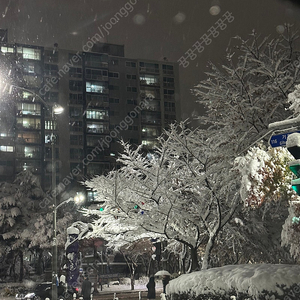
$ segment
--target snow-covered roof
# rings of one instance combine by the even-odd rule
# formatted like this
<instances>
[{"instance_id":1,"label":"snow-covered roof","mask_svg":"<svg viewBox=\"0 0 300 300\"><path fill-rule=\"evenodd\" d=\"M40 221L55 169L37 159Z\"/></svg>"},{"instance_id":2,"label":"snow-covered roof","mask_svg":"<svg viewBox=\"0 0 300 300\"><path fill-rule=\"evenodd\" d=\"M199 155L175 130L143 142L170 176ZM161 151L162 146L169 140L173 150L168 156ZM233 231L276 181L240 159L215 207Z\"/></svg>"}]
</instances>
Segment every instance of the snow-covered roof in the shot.
<instances>
[{"instance_id":1,"label":"snow-covered roof","mask_svg":"<svg viewBox=\"0 0 300 300\"><path fill-rule=\"evenodd\" d=\"M283 294L282 290L275 284L284 285L287 287L300 282L300 265L272 264L248 264L246 265L229 265L217 268L194 272L189 274L185 274L171 281L167 287L167 294L190 292L197 295L217 292L222 294L232 288L239 292L244 292L250 295L256 295L264 290L276 292L280 295Z\"/></svg>"}]
</instances>

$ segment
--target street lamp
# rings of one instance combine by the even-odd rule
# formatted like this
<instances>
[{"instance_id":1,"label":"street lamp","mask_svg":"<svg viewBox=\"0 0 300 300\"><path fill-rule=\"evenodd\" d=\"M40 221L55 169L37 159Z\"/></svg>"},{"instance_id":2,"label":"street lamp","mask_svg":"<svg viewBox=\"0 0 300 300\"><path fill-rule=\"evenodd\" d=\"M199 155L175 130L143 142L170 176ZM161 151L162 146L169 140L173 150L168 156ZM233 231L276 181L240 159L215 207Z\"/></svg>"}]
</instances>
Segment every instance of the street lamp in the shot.
<instances>
[{"instance_id":1,"label":"street lamp","mask_svg":"<svg viewBox=\"0 0 300 300\"><path fill-rule=\"evenodd\" d=\"M57 205L56 204L56 192L54 192L53 201L54 199L53 210L53 243L52 248L53 246L52 257L52 298L53 300L57 300L57 288L58 280L57 259L57 240L56 236L57 220L57 211L62 205L71 201L73 201L77 204L78 204L82 203L85 199L86 198L82 195L77 193L77 194L73 199L72 197L64 201ZM53 192L56 187L56 182L55 180L56 174L55 170L52 169L52 186ZM52 153L52 162L54 162L53 152ZM52 150L53 151L53 147Z\"/></svg>"},{"instance_id":2,"label":"street lamp","mask_svg":"<svg viewBox=\"0 0 300 300\"><path fill-rule=\"evenodd\" d=\"M57 232L57 210L59 206L68 201L64 201L57 206L56 191L56 160L55 153L56 155L55 146L56 138L54 133L55 115L63 113L63 108L55 103L51 108L51 127L52 129L51 138L52 166L52 179L51 181L52 185L51 189L53 190L51 194L53 198L53 243L52 248L53 246L52 263L52 299L57 300L57 286L58 282L57 257L57 236L56 238ZM47 106L48 110L49 108L48 104Z\"/></svg>"},{"instance_id":3,"label":"street lamp","mask_svg":"<svg viewBox=\"0 0 300 300\"><path fill-rule=\"evenodd\" d=\"M85 195L82 193L78 193L77 191L75 198L74 196L74 201L76 204L80 203L84 203L83 202L85 199Z\"/></svg>"}]
</instances>

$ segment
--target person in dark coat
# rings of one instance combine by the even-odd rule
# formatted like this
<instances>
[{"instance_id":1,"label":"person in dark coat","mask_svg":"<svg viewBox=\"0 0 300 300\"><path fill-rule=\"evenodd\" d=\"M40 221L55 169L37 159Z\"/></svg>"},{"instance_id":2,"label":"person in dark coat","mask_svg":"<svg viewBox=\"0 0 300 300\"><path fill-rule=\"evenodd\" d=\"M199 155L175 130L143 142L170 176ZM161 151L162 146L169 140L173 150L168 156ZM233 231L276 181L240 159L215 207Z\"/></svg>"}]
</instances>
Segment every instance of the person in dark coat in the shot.
<instances>
[{"instance_id":1,"label":"person in dark coat","mask_svg":"<svg viewBox=\"0 0 300 300\"><path fill-rule=\"evenodd\" d=\"M148 290L147 299L154 299L156 298L155 285L154 277L150 277L148 284L146 286Z\"/></svg>"},{"instance_id":2,"label":"person in dark coat","mask_svg":"<svg viewBox=\"0 0 300 300\"><path fill-rule=\"evenodd\" d=\"M82 288L81 293L83 297L83 300L91 300L91 293L92 285L91 283L85 275L84 280L82 284Z\"/></svg>"},{"instance_id":3,"label":"person in dark coat","mask_svg":"<svg viewBox=\"0 0 300 300\"><path fill-rule=\"evenodd\" d=\"M170 280L170 276L168 275L164 275L162 279L163 287L163 293L166 293L166 287Z\"/></svg>"}]
</instances>

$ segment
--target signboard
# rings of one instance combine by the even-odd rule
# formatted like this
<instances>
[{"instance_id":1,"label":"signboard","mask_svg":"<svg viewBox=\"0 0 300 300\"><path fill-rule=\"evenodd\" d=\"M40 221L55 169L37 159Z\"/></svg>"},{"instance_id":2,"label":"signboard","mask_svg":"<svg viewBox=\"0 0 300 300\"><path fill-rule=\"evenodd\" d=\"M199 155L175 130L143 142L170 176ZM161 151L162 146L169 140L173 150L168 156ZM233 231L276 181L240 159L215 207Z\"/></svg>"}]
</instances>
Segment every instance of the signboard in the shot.
<instances>
[{"instance_id":1,"label":"signboard","mask_svg":"<svg viewBox=\"0 0 300 300\"><path fill-rule=\"evenodd\" d=\"M285 147L288 135L289 135L296 132L300 133L300 131L293 131L295 132L291 132L275 135L271 136L270 140L269 141L270 146L274 148L277 147Z\"/></svg>"}]
</instances>

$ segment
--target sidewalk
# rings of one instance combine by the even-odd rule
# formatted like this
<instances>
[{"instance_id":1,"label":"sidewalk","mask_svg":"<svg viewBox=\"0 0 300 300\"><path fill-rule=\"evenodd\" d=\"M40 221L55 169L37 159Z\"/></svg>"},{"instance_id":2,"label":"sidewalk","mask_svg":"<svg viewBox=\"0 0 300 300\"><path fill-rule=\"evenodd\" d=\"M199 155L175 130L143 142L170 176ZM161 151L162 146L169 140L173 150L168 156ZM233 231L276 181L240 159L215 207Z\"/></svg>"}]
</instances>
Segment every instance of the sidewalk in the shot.
<instances>
[{"instance_id":1,"label":"sidewalk","mask_svg":"<svg viewBox=\"0 0 300 300\"><path fill-rule=\"evenodd\" d=\"M98 293L94 295L93 299L113 299L114 294L116 294L116 297L123 295L137 294L138 295L141 291L143 296L142 299L146 299L147 288L145 286L137 285L136 285L134 290L130 290L130 286L126 285L110 285L108 288L106 284L105 284L102 291L101 292L99 287L98 289ZM157 299L160 299L160 295L162 292L162 285L158 283L156 285L156 293ZM8 297L0 297L0 300L11 300L15 299L15 296L12 296Z\"/></svg>"}]
</instances>

